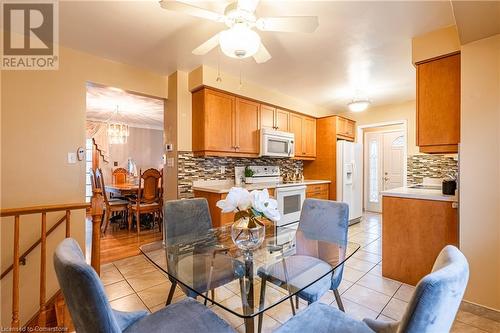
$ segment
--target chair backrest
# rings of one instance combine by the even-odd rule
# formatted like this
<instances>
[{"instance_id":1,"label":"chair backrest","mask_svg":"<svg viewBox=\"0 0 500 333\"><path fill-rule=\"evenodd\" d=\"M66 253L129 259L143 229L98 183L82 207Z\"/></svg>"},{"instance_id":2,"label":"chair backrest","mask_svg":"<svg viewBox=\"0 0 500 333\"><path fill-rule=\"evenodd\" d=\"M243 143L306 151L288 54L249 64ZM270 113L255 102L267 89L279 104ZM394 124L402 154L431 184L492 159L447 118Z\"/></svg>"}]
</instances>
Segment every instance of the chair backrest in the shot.
<instances>
[{"instance_id":1,"label":"chair backrest","mask_svg":"<svg viewBox=\"0 0 500 333\"><path fill-rule=\"evenodd\" d=\"M183 238L183 236L190 237L194 235L202 235L212 228L212 222L209 210L208 201L204 198L196 198L192 199L174 200L165 202L163 219L165 234L165 240L167 245L173 245Z\"/></svg>"},{"instance_id":2,"label":"chair backrest","mask_svg":"<svg viewBox=\"0 0 500 333\"><path fill-rule=\"evenodd\" d=\"M435 262L431 273L427 275L417 284L416 289L408 305L405 313L398 327L398 332L420 333L441 332L449 332L451 328L465 291L469 275L469 269L467 261L464 255L455 246L447 245L440 253Z\"/></svg>"},{"instance_id":3,"label":"chair backrest","mask_svg":"<svg viewBox=\"0 0 500 333\"><path fill-rule=\"evenodd\" d=\"M123 168L117 168L113 170L112 175L112 183L115 184L122 184L126 183L127 179L127 170Z\"/></svg>"},{"instance_id":4,"label":"chair backrest","mask_svg":"<svg viewBox=\"0 0 500 333\"><path fill-rule=\"evenodd\" d=\"M157 202L159 203L161 195L161 189L162 185L161 178L162 180L162 175L157 169L151 168L141 173L140 180L138 195L138 199L143 203L148 203Z\"/></svg>"},{"instance_id":5,"label":"chair backrest","mask_svg":"<svg viewBox=\"0 0 500 333\"><path fill-rule=\"evenodd\" d=\"M105 204L107 205L109 204L109 200L105 187L104 180L104 176L101 168L98 168L94 171L95 187L101 189Z\"/></svg>"},{"instance_id":6,"label":"chair backrest","mask_svg":"<svg viewBox=\"0 0 500 333\"><path fill-rule=\"evenodd\" d=\"M349 206L345 203L327 200L309 198L304 200L299 223L298 230L302 232L307 239L313 240L324 241L320 248L312 250L321 251L317 253L319 258L331 264L336 264L343 259L347 246ZM342 279L343 265L334 270L330 288L333 290L337 289ZM297 254L311 255L307 252L312 248L307 244L300 244L303 238L297 233Z\"/></svg>"},{"instance_id":7,"label":"chair backrest","mask_svg":"<svg viewBox=\"0 0 500 333\"><path fill-rule=\"evenodd\" d=\"M348 221L349 209L347 204L334 201L308 198L304 200L301 213L298 229L302 231L310 238L343 244L347 244Z\"/></svg>"},{"instance_id":8,"label":"chair backrest","mask_svg":"<svg viewBox=\"0 0 500 333\"><path fill-rule=\"evenodd\" d=\"M106 332L107 333L121 333L121 330L112 310L105 293L104 288L98 276L92 267L86 263L81 250L77 242L71 238L66 238L57 247L54 254L54 265L57 277L67 305L77 332L82 333Z\"/></svg>"}]
</instances>

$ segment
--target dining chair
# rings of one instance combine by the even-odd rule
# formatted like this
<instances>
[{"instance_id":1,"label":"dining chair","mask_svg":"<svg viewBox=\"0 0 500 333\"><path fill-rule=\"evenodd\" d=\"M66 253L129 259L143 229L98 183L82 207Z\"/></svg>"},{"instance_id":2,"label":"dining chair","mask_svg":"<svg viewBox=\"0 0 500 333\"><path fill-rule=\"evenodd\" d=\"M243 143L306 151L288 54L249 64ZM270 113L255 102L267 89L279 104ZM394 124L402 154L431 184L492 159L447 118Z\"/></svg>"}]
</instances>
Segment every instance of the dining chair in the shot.
<instances>
[{"instance_id":1,"label":"dining chair","mask_svg":"<svg viewBox=\"0 0 500 333\"><path fill-rule=\"evenodd\" d=\"M101 188L105 206L105 214L102 229L103 234L105 234L110 223L111 217L113 213L120 213L124 221L126 221L128 216L127 212L128 212L129 201L120 199L110 199L105 189L104 178L101 168L97 168L94 172L94 177L96 185Z\"/></svg>"},{"instance_id":2,"label":"dining chair","mask_svg":"<svg viewBox=\"0 0 500 333\"><path fill-rule=\"evenodd\" d=\"M151 168L143 172L140 170L139 186L136 200L131 198L131 203L129 209L129 230L131 230L132 221L132 217L135 216L136 220L137 235L140 235L140 218L141 214L153 214L153 223L161 217L163 204L162 200L162 174L157 169ZM162 230L162 222L158 223L160 231Z\"/></svg>"},{"instance_id":3,"label":"dining chair","mask_svg":"<svg viewBox=\"0 0 500 333\"><path fill-rule=\"evenodd\" d=\"M120 333L181 332L235 332L231 326L206 307L194 300L188 298L151 314L147 311L123 312L112 309L108 300L102 283L94 269L87 264L78 243L73 238L65 238L57 247L54 254L54 269L77 333Z\"/></svg>"},{"instance_id":4,"label":"dining chair","mask_svg":"<svg viewBox=\"0 0 500 333\"><path fill-rule=\"evenodd\" d=\"M128 173L126 169L124 168L117 168L112 171L112 183L115 184L123 184L127 182L127 175Z\"/></svg>"},{"instance_id":5,"label":"dining chair","mask_svg":"<svg viewBox=\"0 0 500 333\"><path fill-rule=\"evenodd\" d=\"M304 201L297 230L309 239L328 242L343 247L347 246L348 221L349 209L347 204L333 201L309 198ZM297 237L295 254L269 266L259 268L257 273L262 280L261 285L260 308L264 306L266 283L268 282L288 288L294 288L287 283L293 284L294 279L304 279L304 267L313 265L320 267L324 266L325 270L331 269L329 264L323 260L332 253L319 254L319 259L307 255L311 251L301 237ZM343 264L335 270L310 286L300 291L296 296L296 307L298 308L300 298L306 300L309 305L319 300L328 290L332 290L340 310L345 311L338 289L342 279ZM262 326L263 312L259 316L258 329L260 333ZM292 312L295 316L294 299L290 298ZM284 270L285 264L288 268Z\"/></svg>"},{"instance_id":6,"label":"dining chair","mask_svg":"<svg viewBox=\"0 0 500 333\"><path fill-rule=\"evenodd\" d=\"M198 292L207 292L207 298L210 290L214 299L214 289L229 283L237 278L241 280L244 274L244 264L227 255L228 249L218 244L218 240L215 236L211 237L209 231L213 228L207 200L204 198L193 198L195 199L172 200L165 203L163 220L165 233L165 246L174 246L183 243L190 243L194 240L208 236L202 244L203 249L200 254L184 259L190 266L193 272L198 272L194 278L193 284ZM183 263L182 252L177 256L169 257L167 261L168 269L175 274L178 272L178 267L183 267ZM167 305L171 302L177 283L172 277L172 285L167 298ZM180 286L188 297L196 298L198 294L190 289ZM222 267L229 267L232 269L222 269ZM208 272L204 267L209 267ZM206 251L206 247L209 247L209 251ZM211 252L211 256L206 254ZM219 269L214 270L214 267Z\"/></svg>"},{"instance_id":7,"label":"dining chair","mask_svg":"<svg viewBox=\"0 0 500 333\"><path fill-rule=\"evenodd\" d=\"M426 333L449 332L453 324L467 285L469 274L469 266L465 257L455 246L447 245L439 254L430 273L419 281L403 316L399 322L387 322L369 319L358 321L328 305L319 303L312 305L277 329L274 333L299 333L311 331L317 333L330 332L375 333Z\"/></svg>"}]
</instances>

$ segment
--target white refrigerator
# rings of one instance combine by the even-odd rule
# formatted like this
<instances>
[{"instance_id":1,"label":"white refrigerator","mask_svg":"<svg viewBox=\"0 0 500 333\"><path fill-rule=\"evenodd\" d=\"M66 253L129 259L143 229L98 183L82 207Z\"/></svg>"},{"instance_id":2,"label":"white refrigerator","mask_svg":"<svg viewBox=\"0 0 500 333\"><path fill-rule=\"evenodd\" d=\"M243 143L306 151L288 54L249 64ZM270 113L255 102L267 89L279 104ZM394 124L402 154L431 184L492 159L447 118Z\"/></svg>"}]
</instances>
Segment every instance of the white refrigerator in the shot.
<instances>
[{"instance_id":1,"label":"white refrigerator","mask_svg":"<svg viewBox=\"0 0 500 333\"><path fill-rule=\"evenodd\" d=\"M349 224L357 223L361 220L362 214L363 179L363 173L362 144L339 140L337 143L336 169L337 167L337 201L343 202L349 204Z\"/></svg>"}]
</instances>

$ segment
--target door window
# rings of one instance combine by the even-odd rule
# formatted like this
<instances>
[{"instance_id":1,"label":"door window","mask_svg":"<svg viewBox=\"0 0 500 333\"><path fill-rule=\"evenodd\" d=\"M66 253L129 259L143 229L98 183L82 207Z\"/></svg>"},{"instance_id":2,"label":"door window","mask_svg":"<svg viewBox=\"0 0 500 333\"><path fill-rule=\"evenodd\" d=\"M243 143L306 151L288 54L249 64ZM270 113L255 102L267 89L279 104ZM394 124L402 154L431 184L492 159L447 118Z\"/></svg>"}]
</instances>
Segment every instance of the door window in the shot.
<instances>
[{"instance_id":1,"label":"door window","mask_svg":"<svg viewBox=\"0 0 500 333\"><path fill-rule=\"evenodd\" d=\"M379 149L377 140L370 140L369 145L369 201L375 203L379 203L379 196L378 181L379 177L378 162L379 157L378 155Z\"/></svg>"}]
</instances>

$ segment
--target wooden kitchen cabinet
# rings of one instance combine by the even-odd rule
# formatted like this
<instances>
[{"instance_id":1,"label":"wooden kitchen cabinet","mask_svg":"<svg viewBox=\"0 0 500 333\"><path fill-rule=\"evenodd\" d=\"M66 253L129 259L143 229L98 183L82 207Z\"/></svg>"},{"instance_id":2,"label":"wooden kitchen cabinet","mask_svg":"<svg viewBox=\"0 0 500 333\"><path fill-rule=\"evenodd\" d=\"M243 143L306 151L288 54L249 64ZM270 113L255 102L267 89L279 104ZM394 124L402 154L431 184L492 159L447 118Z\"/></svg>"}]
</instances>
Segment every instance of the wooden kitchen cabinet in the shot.
<instances>
[{"instance_id":1,"label":"wooden kitchen cabinet","mask_svg":"<svg viewBox=\"0 0 500 333\"><path fill-rule=\"evenodd\" d=\"M457 153L460 139L460 54L453 54L451 55L428 61L417 63L417 144L421 152L428 153Z\"/></svg>"},{"instance_id":2,"label":"wooden kitchen cabinet","mask_svg":"<svg viewBox=\"0 0 500 333\"><path fill-rule=\"evenodd\" d=\"M336 117L336 134L338 138L350 141L354 141L355 137L355 122L349 119L343 117L337 116Z\"/></svg>"},{"instance_id":3,"label":"wooden kitchen cabinet","mask_svg":"<svg viewBox=\"0 0 500 333\"><path fill-rule=\"evenodd\" d=\"M192 93L192 131L193 153L198 156L230 156L257 157L260 149L259 135L258 131L260 127L260 104L222 92L206 88L201 89Z\"/></svg>"},{"instance_id":4,"label":"wooden kitchen cabinet","mask_svg":"<svg viewBox=\"0 0 500 333\"><path fill-rule=\"evenodd\" d=\"M457 209L452 202L447 201L429 200L397 197L383 196L383 211L382 216L383 220L382 237L382 276L409 284L414 285L423 277L430 272L436 258L442 249L449 244L458 246L458 220Z\"/></svg>"},{"instance_id":5,"label":"wooden kitchen cabinet","mask_svg":"<svg viewBox=\"0 0 500 333\"><path fill-rule=\"evenodd\" d=\"M275 130L289 132L289 120L290 112L271 106L265 104L261 104L261 128L270 128Z\"/></svg>"},{"instance_id":6,"label":"wooden kitchen cabinet","mask_svg":"<svg viewBox=\"0 0 500 333\"><path fill-rule=\"evenodd\" d=\"M259 125L260 117L260 104L258 103L240 98L236 98L235 123L234 122L235 136L235 145L237 153L243 153L247 154L258 155L260 151Z\"/></svg>"},{"instance_id":7,"label":"wooden kitchen cabinet","mask_svg":"<svg viewBox=\"0 0 500 333\"><path fill-rule=\"evenodd\" d=\"M289 122L290 112L277 108L276 111L275 116L275 120L276 130L281 131L288 132L289 130Z\"/></svg>"},{"instance_id":8,"label":"wooden kitchen cabinet","mask_svg":"<svg viewBox=\"0 0 500 333\"><path fill-rule=\"evenodd\" d=\"M329 198L329 186L328 182L323 184L319 184L307 185L306 190L306 198L312 198L328 200Z\"/></svg>"},{"instance_id":9,"label":"wooden kitchen cabinet","mask_svg":"<svg viewBox=\"0 0 500 333\"><path fill-rule=\"evenodd\" d=\"M316 156L316 119L314 118L297 114L291 113L290 116L290 132L294 133L295 137L295 158L302 159L314 159Z\"/></svg>"}]
</instances>

